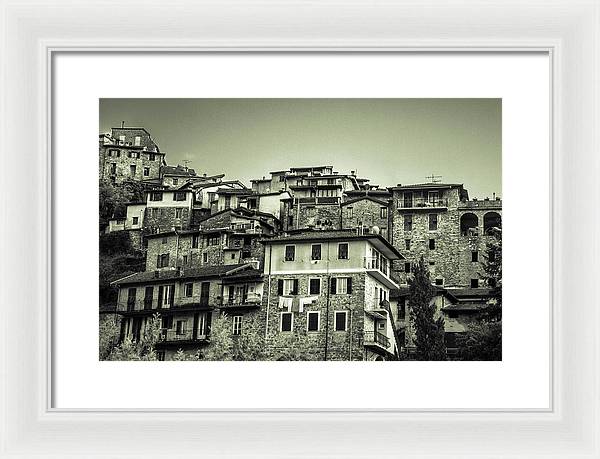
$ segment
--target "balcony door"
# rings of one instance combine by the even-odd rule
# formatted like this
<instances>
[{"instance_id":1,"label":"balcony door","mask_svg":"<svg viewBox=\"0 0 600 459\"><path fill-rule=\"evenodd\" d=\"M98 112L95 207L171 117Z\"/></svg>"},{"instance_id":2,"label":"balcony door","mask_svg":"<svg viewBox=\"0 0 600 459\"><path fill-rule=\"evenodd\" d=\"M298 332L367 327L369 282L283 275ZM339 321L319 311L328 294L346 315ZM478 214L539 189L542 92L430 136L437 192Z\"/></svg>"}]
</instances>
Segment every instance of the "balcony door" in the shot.
<instances>
[{"instance_id":1,"label":"balcony door","mask_svg":"<svg viewBox=\"0 0 600 459\"><path fill-rule=\"evenodd\" d=\"M202 282L201 284L200 305L201 306L208 306L209 304L209 300L210 282Z\"/></svg>"},{"instance_id":2,"label":"balcony door","mask_svg":"<svg viewBox=\"0 0 600 459\"><path fill-rule=\"evenodd\" d=\"M405 192L404 195L404 203L403 207L408 208L414 207L413 206L413 193L411 192Z\"/></svg>"}]
</instances>

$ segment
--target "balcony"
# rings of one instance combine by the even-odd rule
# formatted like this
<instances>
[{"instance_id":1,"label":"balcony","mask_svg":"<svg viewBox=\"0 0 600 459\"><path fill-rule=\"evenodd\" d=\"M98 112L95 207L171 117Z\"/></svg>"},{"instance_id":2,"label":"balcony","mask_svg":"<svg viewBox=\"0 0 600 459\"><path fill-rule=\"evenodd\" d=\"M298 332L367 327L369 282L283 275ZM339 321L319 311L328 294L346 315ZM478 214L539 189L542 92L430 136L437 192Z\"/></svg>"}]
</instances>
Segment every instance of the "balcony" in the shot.
<instances>
[{"instance_id":1,"label":"balcony","mask_svg":"<svg viewBox=\"0 0 600 459\"><path fill-rule=\"evenodd\" d=\"M260 294L255 293L248 293L244 295L239 295L227 296L222 299L220 307L222 309L249 308L259 308L261 304L262 299Z\"/></svg>"},{"instance_id":2,"label":"balcony","mask_svg":"<svg viewBox=\"0 0 600 459\"><path fill-rule=\"evenodd\" d=\"M168 301L163 301L159 302L157 298L128 299L123 302L118 302L116 308L116 312L128 315L145 315L157 313L161 314L179 312L199 310L204 310L213 309L209 302L209 298L200 295L190 296L182 296L173 297L172 302Z\"/></svg>"},{"instance_id":3,"label":"balcony","mask_svg":"<svg viewBox=\"0 0 600 459\"><path fill-rule=\"evenodd\" d=\"M364 331L364 345L371 348L380 349L390 352L390 340L385 334L375 331Z\"/></svg>"},{"instance_id":4,"label":"balcony","mask_svg":"<svg viewBox=\"0 0 600 459\"><path fill-rule=\"evenodd\" d=\"M397 284L391 280L390 276L390 264L388 260L384 257L370 256L372 257L364 257L363 262L363 266L367 271L370 274L387 287L387 288L394 289L398 288Z\"/></svg>"},{"instance_id":5,"label":"balcony","mask_svg":"<svg viewBox=\"0 0 600 459\"><path fill-rule=\"evenodd\" d=\"M402 199L398 201L398 205L397 209L402 210L406 209L417 210L424 209L422 210L447 209L448 205L448 198L414 198L412 199Z\"/></svg>"},{"instance_id":6,"label":"balcony","mask_svg":"<svg viewBox=\"0 0 600 459\"><path fill-rule=\"evenodd\" d=\"M210 342L209 334L205 331L203 332L200 330L187 330L183 331L171 330L162 329L159 338L159 343L165 343L163 344L174 343L180 344L185 343L206 343Z\"/></svg>"},{"instance_id":7,"label":"balcony","mask_svg":"<svg viewBox=\"0 0 600 459\"><path fill-rule=\"evenodd\" d=\"M335 196L324 196L322 197L306 197L296 198L296 203L301 204L338 204L340 199L339 197Z\"/></svg>"}]
</instances>

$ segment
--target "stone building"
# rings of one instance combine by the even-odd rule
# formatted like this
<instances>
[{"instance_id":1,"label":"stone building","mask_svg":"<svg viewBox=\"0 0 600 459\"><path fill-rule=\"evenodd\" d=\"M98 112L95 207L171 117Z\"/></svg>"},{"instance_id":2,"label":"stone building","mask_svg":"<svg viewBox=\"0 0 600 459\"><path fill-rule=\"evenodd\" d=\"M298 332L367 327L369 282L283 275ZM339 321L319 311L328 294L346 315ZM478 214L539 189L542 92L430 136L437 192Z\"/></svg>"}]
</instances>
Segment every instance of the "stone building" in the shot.
<instances>
[{"instance_id":1,"label":"stone building","mask_svg":"<svg viewBox=\"0 0 600 459\"><path fill-rule=\"evenodd\" d=\"M110 134L100 134L99 139L99 180L108 180L114 183L121 183L126 180L145 181L159 180L161 176L161 167L165 165L165 154L161 152L158 146L144 127L125 127L112 128Z\"/></svg>"},{"instance_id":2,"label":"stone building","mask_svg":"<svg viewBox=\"0 0 600 459\"><path fill-rule=\"evenodd\" d=\"M426 183L426 184L398 186L391 188L392 193L391 220L392 225L391 242L404 256L407 260L397 266L402 282L406 282L410 274L411 264L415 262L422 256L428 263L431 276L437 286L466 286L477 287L481 285L482 264L487 243L491 237L490 232L492 228L501 226L501 201L498 197L491 200L469 200L468 193L461 184Z\"/></svg>"},{"instance_id":3,"label":"stone building","mask_svg":"<svg viewBox=\"0 0 600 459\"><path fill-rule=\"evenodd\" d=\"M390 290L399 288L389 275L392 261L402 259L402 255L379 235L359 235L350 231L306 231L293 233L265 240L265 263L264 267L265 289L263 300L266 322L266 350L270 359L331 360L383 360L394 359L397 354L395 329L388 302ZM294 349L295 355L289 356L290 349Z\"/></svg>"},{"instance_id":4,"label":"stone building","mask_svg":"<svg viewBox=\"0 0 600 459\"><path fill-rule=\"evenodd\" d=\"M389 229L390 225L389 206L388 200L380 199L369 195L365 195L345 200L341 205L341 227L345 229L350 228L364 228L368 230L376 229L382 237L389 240Z\"/></svg>"},{"instance_id":5,"label":"stone building","mask_svg":"<svg viewBox=\"0 0 600 459\"><path fill-rule=\"evenodd\" d=\"M186 183L189 180L197 177L195 170L187 167L179 165L175 166L171 166L165 165L162 169L162 185L169 187L179 187Z\"/></svg>"},{"instance_id":6,"label":"stone building","mask_svg":"<svg viewBox=\"0 0 600 459\"><path fill-rule=\"evenodd\" d=\"M194 214L195 196L193 191L189 188L161 188L157 187L146 192L146 207L143 226L147 233L159 233L177 229L184 230L189 229L193 226L194 220Z\"/></svg>"},{"instance_id":7,"label":"stone building","mask_svg":"<svg viewBox=\"0 0 600 459\"><path fill-rule=\"evenodd\" d=\"M129 339L139 341L146 329L149 319L158 313L160 318L160 339L156 346L159 360L171 360L179 349L192 355L198 352L205 353L210 345L211 325L216 314L224 313L227 318L231 335L236 338L262 328L258 319L262 295L262 273L248 264L185 269L184 268L136 273L113 282L119 289L116 311L122 318L120 322L120 340Z\"/></svg>"}]
</instances>

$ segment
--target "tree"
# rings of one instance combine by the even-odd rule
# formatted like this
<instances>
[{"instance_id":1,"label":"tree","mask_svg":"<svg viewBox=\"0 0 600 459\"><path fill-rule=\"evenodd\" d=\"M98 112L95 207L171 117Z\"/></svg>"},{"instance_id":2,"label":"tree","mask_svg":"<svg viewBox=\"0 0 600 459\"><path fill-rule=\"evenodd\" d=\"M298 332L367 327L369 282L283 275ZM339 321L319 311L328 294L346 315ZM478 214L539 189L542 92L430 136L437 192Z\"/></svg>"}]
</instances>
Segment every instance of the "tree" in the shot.
<instances>
[{"instance_id":1,"label":"tree","mask_svg":"<svg viewBox=\"0 0 600 459\"><path fill-rule=\"evenodd\" d=\"M155 347L159 339L160 331L160 316L156 314L147 321L139 340L135 342L129 338L109 349L104 360L121 361L153 361L158 360L157 357ZM102 347L102 343L106 343L110 338L106 336L101 336L106 332L110 333L110 327L100 328L100 334L101 356L103 351Z\"/></svg>"},{"instance_id":2,"label":"tree","mask_svg":"<svg viewBox=\"0 0 600 459\"><path fill-rule=\"evenodd\" d=\"M202 354L202 358L205 360L226 361L230 361L234 359L234 343L231 334L231 330L227 316L223 313L222 313L212 320L210 332L210 344L206 350Z\"/></svg>"},{"instance_id":3,"label":"tree","mask_svg":"<svg viewBox=\"0 0 600 459\"><path fill-rule=\"evenodd\" d=\"M435 293L434 287L432 286L428 269L422 256L418 263L414 268L413 277L409 282L409 294L410 316L415 332L416 355L418 360L446 360L446 352L444 340L444 321L443 316L436 317L436 306L433 300Z\"/></svg>"},{"instance_id":4,"label":"tree","mask_svg":"<svg viewBox=\"0 0 600 459\"><path fill-rule=\"evenodd\" d=\"M127 181L120 184L113 184L107 180L100 180L99 187L99 215L100 223L108 221L117 212L123 212L125 208L125 204L129 202L143 200L144 196L145 184L134 181Z\"/></svg>"},{"instance_id":5,"label":"tree","mask_svg":"<svg viewBox=\"0 0 600 459\"><path fill-rule=\"evenodd\" d=\"M459 342L460 355L463 360L484 360L497 361L502 360L502 236L500 228L492 231L493 239L487 242L483 277L492 289L490 300L468 327L466 332Z\"/></svg>"}]
</instances>

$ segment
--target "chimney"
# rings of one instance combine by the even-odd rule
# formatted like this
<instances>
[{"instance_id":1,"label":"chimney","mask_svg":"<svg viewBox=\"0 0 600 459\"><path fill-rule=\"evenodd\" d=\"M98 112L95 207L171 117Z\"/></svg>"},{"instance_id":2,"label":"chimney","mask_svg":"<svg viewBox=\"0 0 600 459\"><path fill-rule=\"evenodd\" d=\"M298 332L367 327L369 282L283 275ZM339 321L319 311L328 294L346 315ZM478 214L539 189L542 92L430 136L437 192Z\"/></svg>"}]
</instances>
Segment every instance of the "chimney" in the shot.
<instances>
[{"instance_id":1,"label":"chimney","mask_svg":"<svg viewBox=\"0 0 600 459\"><path fill-rule=\"evenodd\" d=\"M356 171L355 170L351 170L351 176L356 176Z\"/></svg>"},{"instance_id":2,"label":"chimney","mask_svg":"<svg viewBox=\"0 0 600 459\"><path fill-rule=\"evenodd\" d=\"M125 123L124 119L121 123L121 128L124 128L125 124Z\"/></svg>"}]
</instances>

